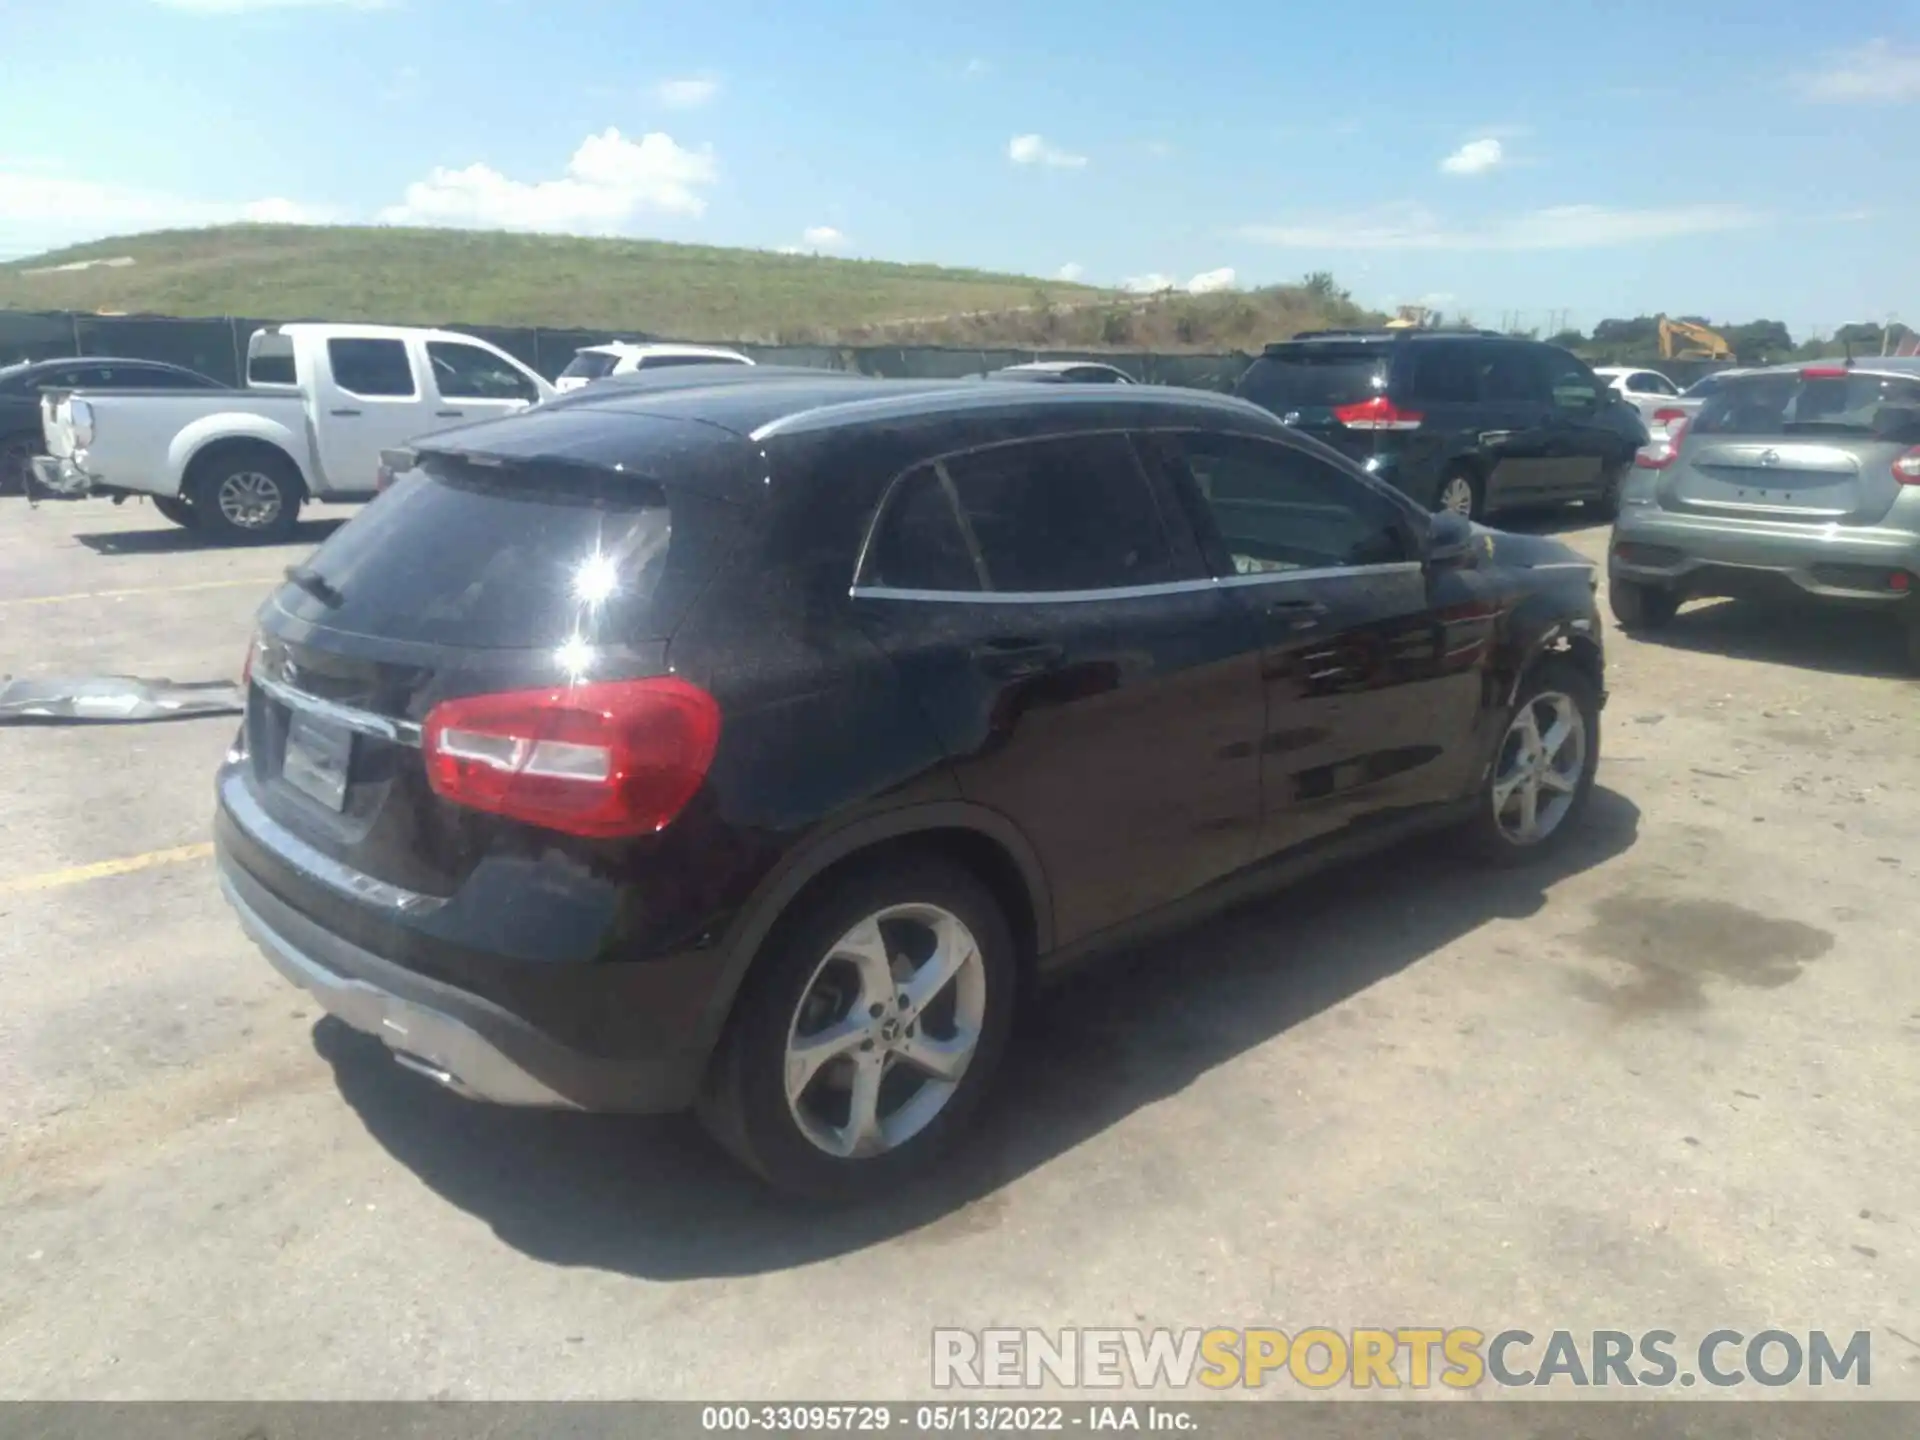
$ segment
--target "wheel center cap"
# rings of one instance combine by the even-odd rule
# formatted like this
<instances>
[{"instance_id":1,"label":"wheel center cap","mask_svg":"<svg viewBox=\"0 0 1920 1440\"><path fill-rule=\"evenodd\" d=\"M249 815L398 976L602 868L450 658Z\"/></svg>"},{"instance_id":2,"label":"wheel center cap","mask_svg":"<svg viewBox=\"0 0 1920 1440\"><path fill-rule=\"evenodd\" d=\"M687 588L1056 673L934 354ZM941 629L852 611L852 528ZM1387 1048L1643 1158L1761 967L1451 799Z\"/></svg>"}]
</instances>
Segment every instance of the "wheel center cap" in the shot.
<instances>
[{"instance_id":1,"label":"wheel center cap","mask_svg":"<svg viewBox=\"0 0 1920 1440\"><path fill-rule=\"evenodd\" d=\"M892 1044L897 1042L901 1034L901 1026L899 1021L891 1016L881 1022L879 1029L879 1036L884 1043Z\"/></svg>"}]
</instances>

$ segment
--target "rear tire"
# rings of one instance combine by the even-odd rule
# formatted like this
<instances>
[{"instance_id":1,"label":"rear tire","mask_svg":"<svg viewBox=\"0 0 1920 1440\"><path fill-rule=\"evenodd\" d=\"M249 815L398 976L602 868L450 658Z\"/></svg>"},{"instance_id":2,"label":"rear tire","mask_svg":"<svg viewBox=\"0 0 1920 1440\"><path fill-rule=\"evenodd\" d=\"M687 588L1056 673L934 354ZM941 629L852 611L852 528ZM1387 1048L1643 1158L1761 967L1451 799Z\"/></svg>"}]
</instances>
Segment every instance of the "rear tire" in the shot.
<instances>
[{"instance_id":1,"label":"rear tire","mask_svg":"<svg viewBox=\"0 0 1920 1440\"><path fill-rule=\"evenodd\" d=\"M988 1089L1005 1049L1015 1009L1018 975L1013 937L999 902L970 871L924 853L878 863L843 877L778 924L748 975L700 1103L699 1116L713 1137L777 1190L815 1198L854 1199L888 1191L930 1166L967 1125ZM950 1084L936 1079L922 1064L943 1066L954 1075ZM935 971L950 967L949 979L935 985Z\"/></svg>"},{"instance_id":2,"label":"rear tire","mask_svg":"<svg viewBox=\"0 0 1920 1440\"><path fill-rule=\"evenodd\" d=\"M1586 808L1597 771L1600 748L1599 707L1595 684L1580 667L1564 659L1543 660L1523 679L1503 737L1478 794L1474 815L1466 827L1471 844L1483 860L1499 866L1526 864L1546 857L1565 844Z\"/></svg>"},{"instance_id":3,"label":"rear tire","mask_svg":"<svg viewBox=\"0 0 1920 1440\"><path fill-rule=\"evenodd\" d=\"M237 450L197 466L185 489L195 526L213 540L221 544L276 543L291 537L305 491L297 470L282 454L264 449Z\"/></svg>"},{"instance_id":4,"label":"rear tire","mask_svg":"<svg viewBox=\"0 0 1920 1440\"><path fill-rule=\"evenodd\" d=\"M179 526L190 529L197 528L197 515L191 504L182 498L157 496L151 498L155 510L164 518Z\"/></svg>"},{"instance_id":5,"label":"rear tire","mask_svg":"<svg viewBox=\"0 0 1920 1440\"><path fill-rule=\"evenodd\" d=\"M1609 580L1609 606L1620 627L1628 632L1657 630L1670 623L1679 609L1680 597L1670 590L1654 585L1625 580Z\"/></svg>"},{"instance_id":6,"label":"rear tire","mask_svg":"<svg viewBox=\"0 0 1920 1440\"><path fill-rule=\"evenodd\" d=\"M22 437L0 441L0 495L26 494L34 446L30 439Z\"/></svg>"},{"instance_id":7,"label":"rear tire","mask_svg":"<svg viewBox=\"0 0 1920 1440\"><path fill-rule=\"evenodd\" d=\"M1602 521L1610 522L1617 518L1620 507L1620 494L1631 465L1630 461L1613 466L1605 475L1602 489L1599 495L1585 503L1585 508Z\"/></svg>"},{"instance_id":8,"label":"rear tire","mask_svg":"<svg viewBox=\"0 0 1920 1440\"><path fill-rule=\"evenodd\" d=\"M1476 522L1484 518L1486 511L1484 482L1471 469L1457 467L1444 474L1437 488L1432 509L1436 513L1452 511Z\"/></svg>"}]
</instances>

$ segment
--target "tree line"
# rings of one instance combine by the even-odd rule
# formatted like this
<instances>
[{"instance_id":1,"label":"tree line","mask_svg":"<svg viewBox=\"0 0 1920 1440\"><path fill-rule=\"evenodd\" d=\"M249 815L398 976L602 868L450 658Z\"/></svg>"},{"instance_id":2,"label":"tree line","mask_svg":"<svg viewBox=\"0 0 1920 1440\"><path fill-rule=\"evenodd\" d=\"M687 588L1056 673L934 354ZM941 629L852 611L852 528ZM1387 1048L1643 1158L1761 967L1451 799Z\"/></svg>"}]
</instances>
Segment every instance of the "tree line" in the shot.
<instances>
[{"instance_id":1,"label":"tree line","mask_svg":"<svg viewBox=\"0 0 1920 1440\"><path fill-rule=\"evenodd\" d=\"M1843 325L1830 336L1807 335L1797 339L1782 321L1763 319L1736 324L1715 324L1699 316L1672 317L1709 328L1726 340L1741 364L1754 365L1841 355L1849 349L1861 356L1889 353L1913 333L1909 327L1868 322ZM1597 364L1656 364L1660 359L1659 316L1644 316L1601 320L1590 333L1570 328L1545 338Z\"/></svg>"}]
</instances>

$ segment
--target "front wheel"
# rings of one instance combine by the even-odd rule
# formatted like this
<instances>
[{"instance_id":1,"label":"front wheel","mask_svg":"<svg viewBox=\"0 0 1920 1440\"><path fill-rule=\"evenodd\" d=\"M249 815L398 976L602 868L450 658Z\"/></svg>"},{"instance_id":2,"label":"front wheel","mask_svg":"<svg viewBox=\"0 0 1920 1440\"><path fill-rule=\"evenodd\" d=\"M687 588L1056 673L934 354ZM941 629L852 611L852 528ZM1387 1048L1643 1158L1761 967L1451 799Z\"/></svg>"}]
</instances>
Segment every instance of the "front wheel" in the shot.
<instances>
[{"instance_id":1,"label":"front wheel","mask_svg":"<svg viewBox=\"0 0 1920 1440\"><path fill-rule=\"evenodd\" d=\"M810 1196L848 1198L882 1192L928 1166L966 1125L987 1089L1006 1045L1015 1002L1017 972L1012 935L998 901L969 871L925 854L855 872L781 925L754 966L701 1103L701 1117L714 1137L779 1190Z\"/></svg>"},{"instance_id":2,"label":"front wheel","mask_svg":"<svg viewBox=\"0 0 1920 1440\"><path fill-rule=\"evenodd\" d=\"M1523 681L1499 747L1483 784L1471 828L1475 845L1484 857L1498 864L1524 863L1546 855L1563 843L1587 803L1597 770L1599 751L1598 698L1595 685L1585 672L1568 662L1553 659L1538 666Z\"/></svg>"},{"instance_id":3,"label":"front wheel","mask_svg":"<svg viewBox=\"0 0 1920 1440\"><path fill-rule=\"evenodd\" d=\"M290 463L275 454L248 454L210 462L193 477L188 487L194 524L211 538L225 544L278 542L290 537L296 525L304 488Z\"/></svg>"}]
</instances>

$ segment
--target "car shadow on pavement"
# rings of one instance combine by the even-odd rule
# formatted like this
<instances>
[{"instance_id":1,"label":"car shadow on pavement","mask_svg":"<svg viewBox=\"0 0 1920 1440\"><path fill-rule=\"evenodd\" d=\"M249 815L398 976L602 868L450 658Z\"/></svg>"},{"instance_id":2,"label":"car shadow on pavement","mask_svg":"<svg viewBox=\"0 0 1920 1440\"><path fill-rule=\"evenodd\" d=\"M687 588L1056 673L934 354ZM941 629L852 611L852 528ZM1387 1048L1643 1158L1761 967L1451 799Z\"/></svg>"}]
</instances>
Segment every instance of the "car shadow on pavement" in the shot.
<instances>
[{"instance_id":1,"label":"car shadow on pavement","mask_svg":"<svg viewBox=\"0 0 1920 1440\"><path fill-rule=\"evenodd\" d=\"M314 1044L372 1137L444 1199L486 1222L505 1243L544 1263L598 1268L663 1281L763 1273L808 1264L894 1239L931 1244L998 1225L1001 1188L1220 1066L1498 918L1522 919L1543 909L1548 886L1624 852L1635 841L1640 811L1614 791L1596 787L1585 826L1558 855L1533 867L1463 871L1457 845L1443 836L1414 843L1090 967L1042 996L1026 1017L979 1124L933 1174L882 1200L854 1207L815 1206L771 1194L707 1140L690 1117L616 1117L503 1109L464 1101L393 1062L382 1045L328 1017L315 1026ZM1380 876L1392 872L1391 903L1384 903Z\"/></svg>"},{"instance_id":2,"label":"car shadow on pavement","mask_svg":"<svg viewBox=\"0 0 1920 1440\"><path fill-rule=\"evenodd\" d=\"M1829 673L1882 678L1913 678L1914 672L1907 660L1900 616L1772 599L1712 600L1686 608L1662 630L1638 633L1636 639L1663 647L1787 665Z\"/></svg>"},{"instance_id":3,"label":"car shadow on pavement","mask_svg":"<svg viewBox=\"0 0 1920 1440\"><path fill-rule=\"evenodd\" d=\"M75 540L101 556L145 555L242 548L247 546L230 546L210 540L197 533L161 520L155 529L76 533ZM318 546L346 522L341 518L301 520L286 539L273 543L277 546Z\"/></svg>"},{"instance_id":4,"label":"car shadow on pavement","mask_svg":"<svg viewBox=\"0 0 1920 1440\"><path fill-rule=\"evenodd\" d=\"M1563 536L1585 530L1605 527L1611 523L1599 518L1593 510L1584 504L1567 504L1550 506L1518 508L1498 511L1486 522L1490 528L1521 534L1555 536Z\"/></svg>"}]
</instances>

